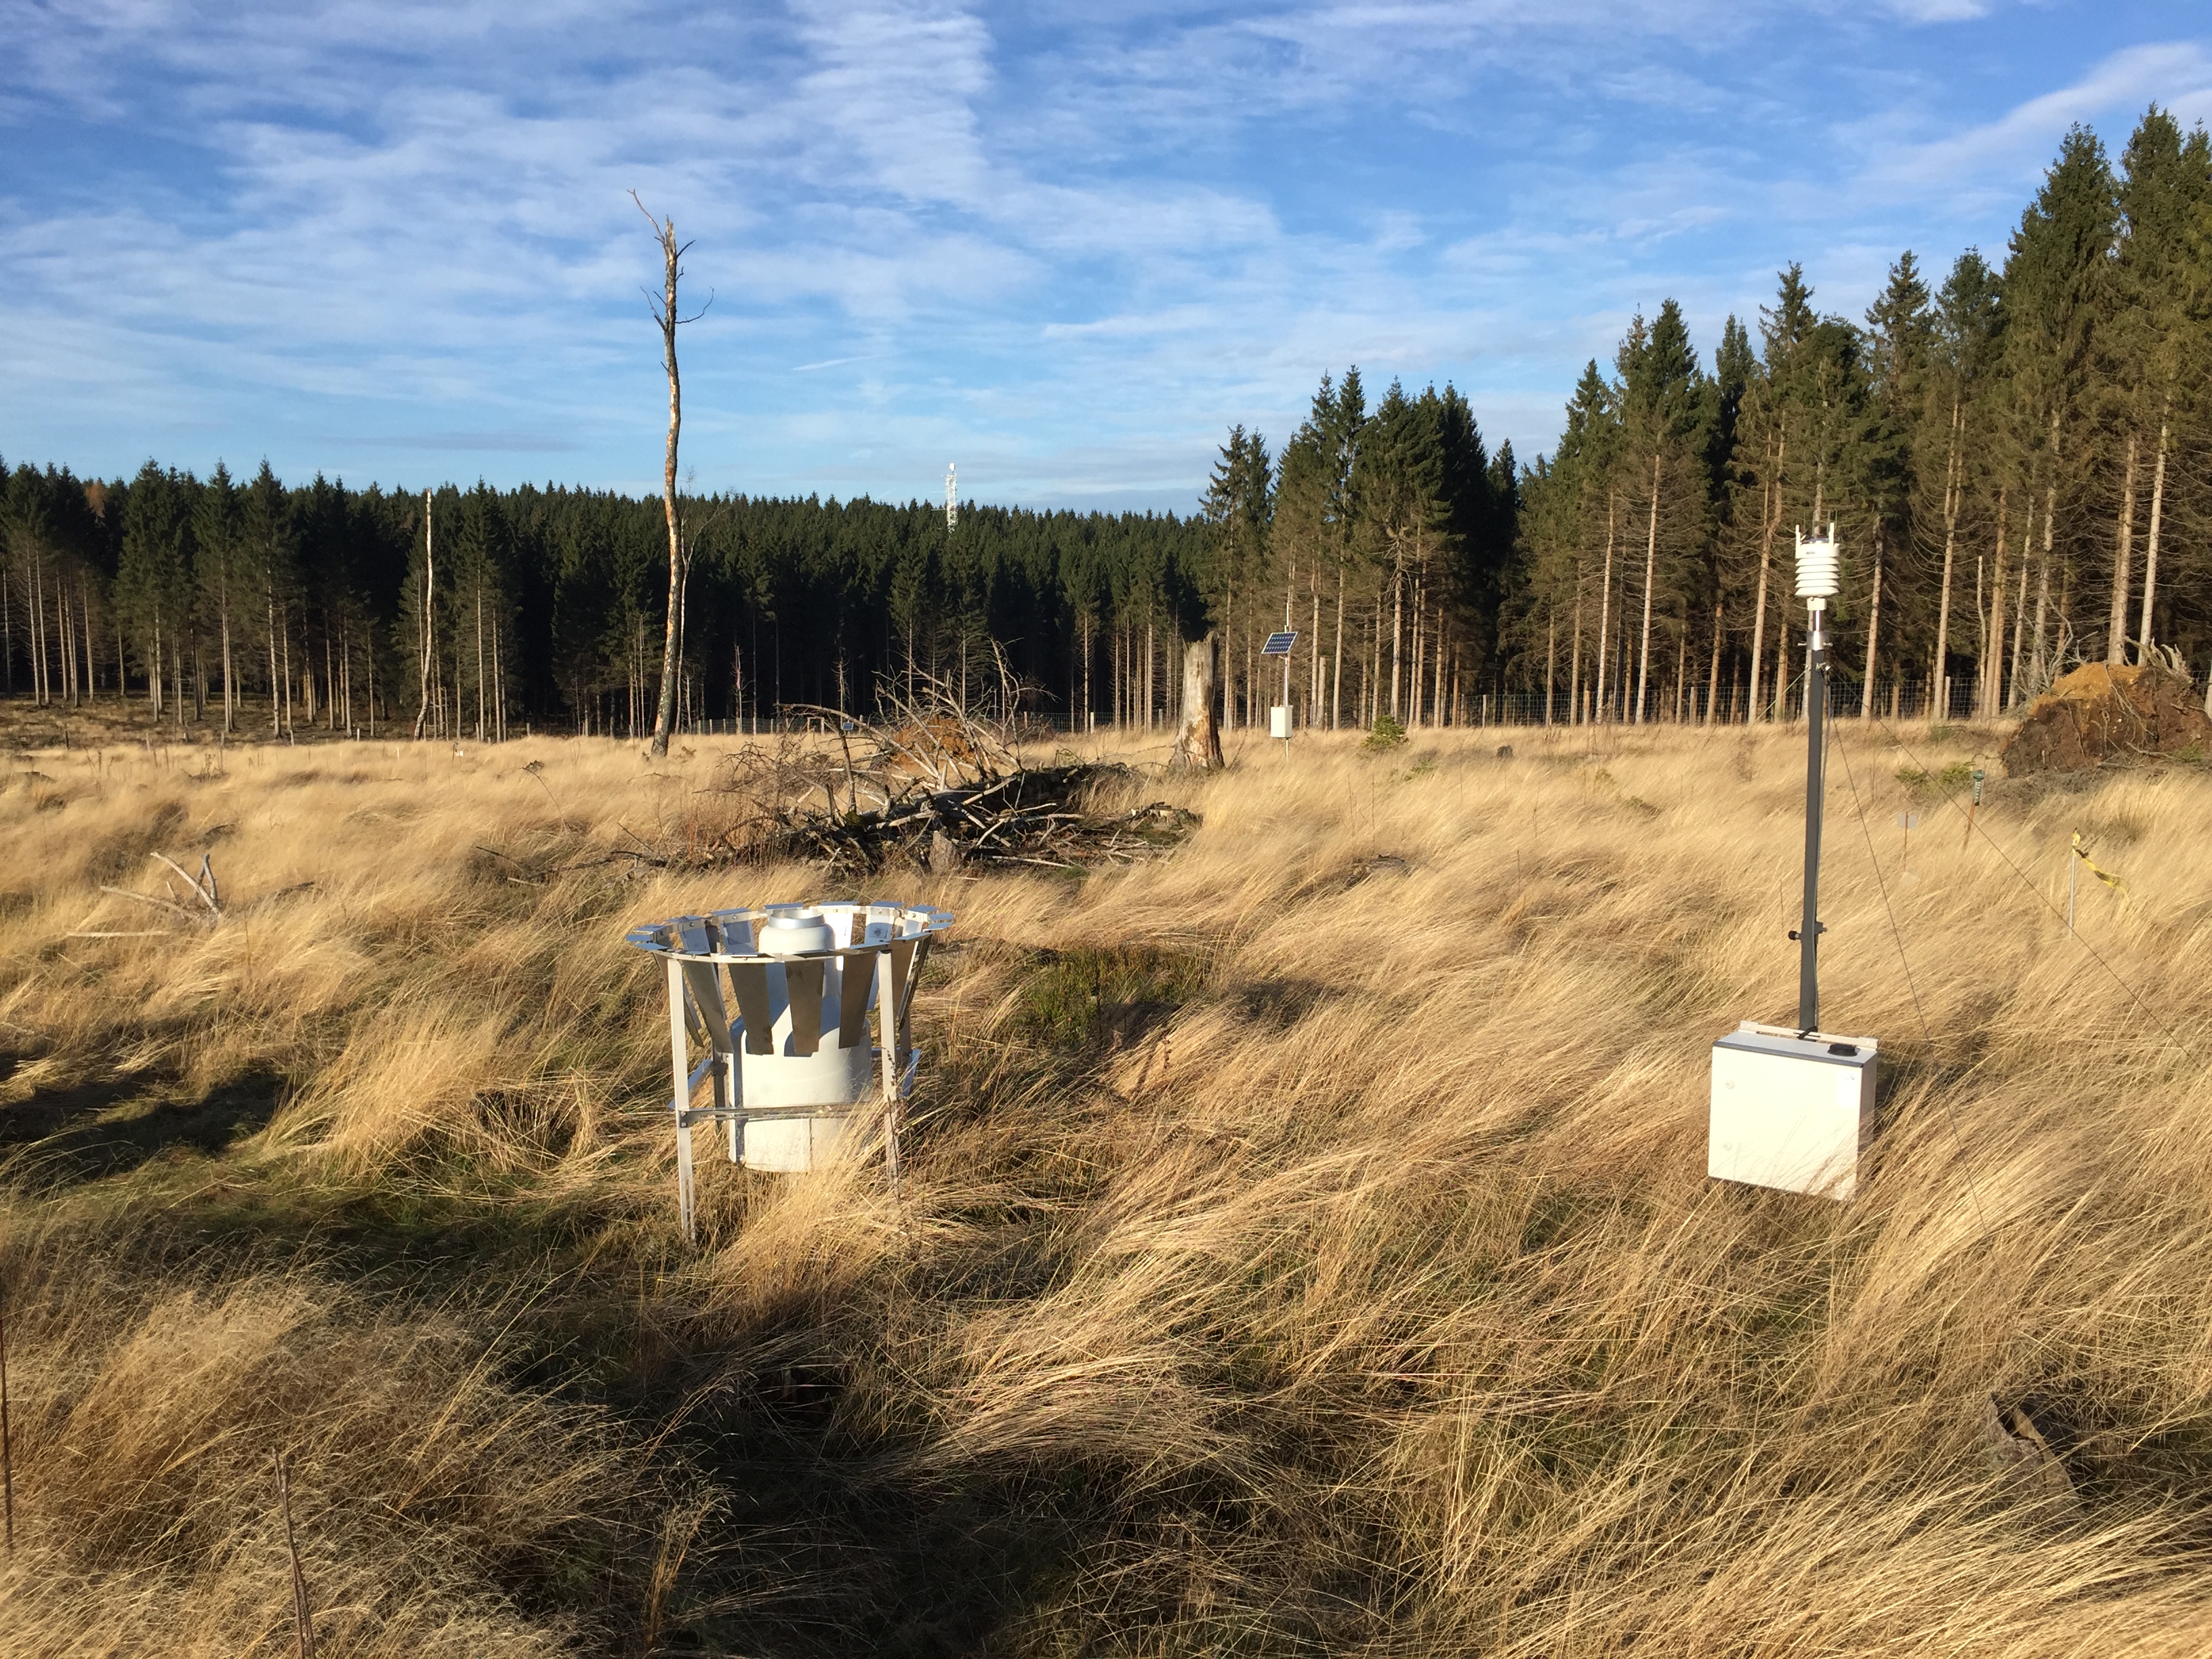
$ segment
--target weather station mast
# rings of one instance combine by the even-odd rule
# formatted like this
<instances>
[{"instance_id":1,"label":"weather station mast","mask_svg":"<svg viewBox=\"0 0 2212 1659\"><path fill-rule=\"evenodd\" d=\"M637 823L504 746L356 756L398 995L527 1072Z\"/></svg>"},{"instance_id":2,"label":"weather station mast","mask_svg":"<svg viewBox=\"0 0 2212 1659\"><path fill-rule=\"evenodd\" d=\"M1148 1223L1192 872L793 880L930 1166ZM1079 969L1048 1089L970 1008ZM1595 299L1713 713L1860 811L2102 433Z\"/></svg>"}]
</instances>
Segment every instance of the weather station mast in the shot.
<instances>
[{"instance_id":1,"label":"weather station mast","mask_svg":"<svg viewBox=\"0 0 2212 1659\"><path fill-rule=\"evenodd\" d=\"M1832 522L1826 536L1796 536L1796 592L1808 609L1804 711L1808 730L1802 895L1801 925L1790 934L1798 945L1797 1019L1795 1026L1773 1026L1747 1020L1712 1045L1708 1176L1735 1182L1847 1200L1856 1193L1862 1158L1875 1121L1877 1042L1870 1037L1840 1037L1820 1031L1819 947L1825 926L1818 917L1825 777L1827 647L1825 609L1840 590L1840 559Z\"/></svg>"}]
</instances>

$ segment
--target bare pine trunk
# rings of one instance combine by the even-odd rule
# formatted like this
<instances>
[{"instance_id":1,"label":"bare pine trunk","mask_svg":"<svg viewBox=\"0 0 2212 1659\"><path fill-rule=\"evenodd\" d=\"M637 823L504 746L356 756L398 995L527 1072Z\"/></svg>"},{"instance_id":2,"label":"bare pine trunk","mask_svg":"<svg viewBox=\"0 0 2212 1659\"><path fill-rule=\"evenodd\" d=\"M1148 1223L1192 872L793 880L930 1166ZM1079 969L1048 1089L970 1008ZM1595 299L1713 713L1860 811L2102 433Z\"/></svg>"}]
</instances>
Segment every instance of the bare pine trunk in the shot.
<instances>
[{"instance_id":1,"label":"bare pine trunk","mask_svg":"<svg viewBox=\"0 0 2212 1659\"><path fill-rule=\"evenodd\" d=\"M1787 714L1786 695L1790 679L1788 666L1790 629L1788 613L1781 611L1778 615L1776 665L1773 677L1772 719L1778 722L1784 720Z\"/></svg>"},{"instance_id":2,"label":"bare pine trunk","mask_svg":"<svg viewBox=\"0 0 2212 1659\"><path fill-rule=\"evenodd\" d=\"M2049 450L2051 463L2044 513L2044 540L2039 573L2033 647L2033 678L2039 690L2049 684L2051 666L2046 645L2046 635L2057 478L2060 457L2058 412L2054 409L2051 415Z\"/></svg>"},{"instance_id":3,"label":"bare pine trunk","mask_svg":"<svg viewBox=\"0 0 2212 1659\"><path fill-rule=\"evenodd\" d=\"M1883 527L1877 521L1874 538L1874 558L1867 650L1860 715L1863 720L1869 719L1873 713L1879 638L1882 576Z\"/></svg>"},{"instance_id":4,"label":"bare pine trunk","mask_svg":"<svg viewBox=\"0 0 2212 1659\"><path fill-rule=\"evenodd\" d=\"M1340 729L1342 693L1343 646L1346 603L1346 576L1343 566L1340 561L1335 599L1334 639L1331 665L1331 706L1330 726L1332 730Z\"/></svg>"},{"instance_id":5,"label":"bare pine trunk","mask_svg":"<svg viewBox=\"0 0 2212 1659\"><path fill-rule=\"evenodd\" d=\"M1593 699L1593 719L1603 719L1607 696L1611 582L1615 538L1615 498L1608 492L1607 535L1601 575L1601 613L1596 646L1596 675Z\"/></svg>"},{"instance_id":6,"label":"bare pine trunk","mask_svg":"<svg viewBox=\"0 0 2212 1659\"><path fill-rule=\"evenodd\" d=\"M1780 479L1786 458L1786 429L1778 439L1772 467L1763 490L1760 559L1745 715L1747 723L1759 719L1762 662L1772 545L1778 526L1781 510Z\"/></svg>"},{"instance_id":7,"label":"bare pine trunk","mask_svg":"<svg viewBox=\"0 0 2212 1659\"><path fill-rule=\"evenodd\" d=\"M2153 626L2168 437L2167 425L2162 421L2155 462L2147 538L2145 573L2138 638L2137 661L2148 661L2154 641Z\"/></svg>"},{"instance_id":8,"label":"bare pine trunk","mask_svg":"<svg viewBox=\"0 0 2212 1659\"><path fill-rule=\"evenodd\" d=\"M2001 709L2003 673L2003 632L2006 585L2005 551L2007 495L2001 493L1998 530L1991 593L1991 614L1984 630L1990 648L1986 648L1977 701L1983 719L1995 719Z\"/></svg>"},{"instance_id":9,"label":"bare pine trunk","mask_svg":"<svg viewBox=\"0 0 2212 1659\"><path fill-rule=\"evenodd\" d=\"M1426 642L1425 608L1425 585L1417 573L1413 583L1413 634L1407 692L1407 725L1418 729L1424 722L1425 646Z\"/></svg>"},{"instance_id":10,"label":"bare pine trunk","mask_svg":"<svg viewBox=\"0 0 2212 1659\"><path fill-rule=\"evenodd\" d=\"M1633 714L1634 723L1642 724L1646 716L1650 649L1653 589L1656 569L1656 537L1661 473L1661 458L1655 452L1647 532L1647 554L1644 587L1640 653L1636 705Z\"/></svg>"},{"instance_id":11,"label":"bare pine trunk","mask_svg":"<svg viewBox=\"0 0 2212 1659\"><path fill-rule=\"evenodd\" d=\"M2122 501L2116 538L2114 571L2109 612L2106 662L2116 666L2126 661L2126 626L2132 562L2132 543L2139 441L2138 435L2131 433L2128 441Z\"/></svg>"},{"instance_id":12,"label":"bare pine trunk","mask_svg":"<svg viewBox=\"0 0 2212 1659\"><path fill-rule=\"evenodd\" d=\"M1309 724L1317 726L1321 724L1321 708L1325 684L1323 659L1319 649L1320 595L1316 586L1310 590L1311 609L1311 637L1310 673Z\"/></svg>"},{"instance_id":13,"label":"bare pine trunk","mask_svg":"<svg viewBox=\"0 0 2212 1659\"><path fill-rule=\"evenodd\" d=\"M1557 645L1556 611L1547 610L1547 647L1546 690L1547 695L1543 723L1548 727L1553 724L1553 706L1556 696Z\"/></svg>"},{"instance_id":14,"label":"bare pine trunk","mask_svg":"<svg viewBox=\"0 0 2212 1659\"><path fill-rule=\"evenodd\" d=\"M1582 659L1583 595L1583 581L1578 564L1570 671L1571 704L1569 720L1570 725L1580 725L1583 720L1582 684Z\"/></svg>"},{"instance_id":15,"label":"bare pine trunk","mask_svg":"<svg viewBox=\"0 0 2212 1659\"><path fill-rule=\"evenodd\" d=\"M1390 652L1389 712L1394 720L1402 718L1401 691L1401 648L1403 638L1403 596L1404 574L1401 562L1393 573Z\"/></svg>"},{"instance_id":16,"label":"bare pine trunk","mask_svg":"<svg viewBox=\"0 0 2212 1659\"><path fill-rule=\"evenodd\" d=\"M1947 456L1944 506L1945 544L1936 637L1930 685L1933 696L1942 699L1948 678L1948 634L1960 488L1959 475L1959 440L1961 420L1961 404L1955 395Z\"/></svg>"},{"instance_id":17,"label":"bare pine trunk","mask_svg":"<svg viewBox=\"0 0 2212 1659\"><path fill-rule=\"evenodd\" d=\"M1701 723L1709 726L1714 722L1719 681L1723 632L1723 607L1717 603L1714 614L1711 669L1705 708Z\"/></svg>"},{"instance_id":18,"label":"bare pine trunk","mask_svg":"<svg viewBox=\"0 0 2212 1659\"><path fill-rule=\"evenodd\" d=\"M424 490L425 581L421 617L421 647L419 661L420 702L413 734L417 740L422 738L429 713L434 585L434 507L432 491Z\"/></svg>"},{"instance_id":19,"label":"bare pine trunk","mask_svg":"<svg viewBox=\"0 0 2212 1659\"><path fill-rule=\"evenodd\" d=\"M654 310L664 343L664 367L669 387L669 418L664 463L664 507L668 546L669 582L659 695L650 752L657 757L666 755L674 718L685 587L684 551L680 530L677 491L681 416L681 391L676 338L682 319L678 310L681 256L685 246L678 243L672 217L657 222L647 213L664 256L664 292Z\"/></svg>"}]
</instances>

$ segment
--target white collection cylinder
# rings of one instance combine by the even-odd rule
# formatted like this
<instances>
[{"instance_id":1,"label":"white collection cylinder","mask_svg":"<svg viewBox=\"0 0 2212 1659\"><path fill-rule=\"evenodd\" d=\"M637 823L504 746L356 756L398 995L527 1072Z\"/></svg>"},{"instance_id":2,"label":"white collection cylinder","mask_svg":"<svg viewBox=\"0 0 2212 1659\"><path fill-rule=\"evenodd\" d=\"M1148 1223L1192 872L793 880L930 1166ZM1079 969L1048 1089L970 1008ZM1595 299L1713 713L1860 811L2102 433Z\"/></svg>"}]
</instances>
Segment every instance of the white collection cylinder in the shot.
<instances>
[{"instance_id":1,"label":"white collection cylinder","mask_svg":"<svg viewBox=\"0 0 2212 1659\"><path fill-rule=\"evenodd\" d=\"M737 1044L742 1101L752 1109L834 1108L813 1115L747 1121L744 1126L739 1157L747 1167L778 1172L805 1172L832 1154L852 1121L849 1109L878 1091L874 1049L866 1036L849 1047L841 1045L839 1022L846 972L867 973L871 980L864 1010L872 1021L875 1006L874 956L854 958L823 957L818 1037L813 1054L801 1053L796 1044L787 970L778 964L766 969L772 1019L772 1053L754 1054L745 1042ZM813 906L776 907L757 927L760 952L781 958L836 949L838 933L830 919ZM872 943L890 937L890 923L871 923L863 938Z\"/></svg>"}]
</instances>

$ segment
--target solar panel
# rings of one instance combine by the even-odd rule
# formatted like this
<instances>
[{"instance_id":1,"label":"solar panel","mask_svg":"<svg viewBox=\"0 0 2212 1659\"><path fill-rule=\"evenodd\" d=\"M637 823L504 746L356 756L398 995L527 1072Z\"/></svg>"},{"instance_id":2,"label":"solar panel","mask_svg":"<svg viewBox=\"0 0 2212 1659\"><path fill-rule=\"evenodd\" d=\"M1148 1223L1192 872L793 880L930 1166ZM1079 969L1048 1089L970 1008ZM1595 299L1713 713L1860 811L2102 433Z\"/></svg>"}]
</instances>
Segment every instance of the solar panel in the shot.
<instances>
[{"instance_id":1,"label":"solar panel","mask_svg":"<svg viewBox=\"0 0 2212 1659\"><path fill-rule=\"evenodd\" d=\"M1271 634L1262 648L1262 656L1289 656L1297 636L1295 631L1285 631Z\"/></svg>"}]
</instances>

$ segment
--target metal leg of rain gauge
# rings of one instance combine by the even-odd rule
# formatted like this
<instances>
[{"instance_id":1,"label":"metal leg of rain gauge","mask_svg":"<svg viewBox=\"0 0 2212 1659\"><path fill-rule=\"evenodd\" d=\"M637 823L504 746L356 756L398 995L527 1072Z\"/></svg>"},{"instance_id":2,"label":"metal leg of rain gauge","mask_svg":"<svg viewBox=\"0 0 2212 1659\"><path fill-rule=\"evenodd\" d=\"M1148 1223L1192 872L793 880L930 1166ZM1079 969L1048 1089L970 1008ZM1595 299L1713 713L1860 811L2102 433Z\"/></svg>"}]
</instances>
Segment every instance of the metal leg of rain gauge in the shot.
<instances>
[{"instance_id":1,"label":"metal leg of rain gauge","mask_svg":"<svg viewBox=\"0 0 2212 1659\"><path fill-rule=\"evenodd\" d=\"M887 948L877 954L875 972L887 1180L893 1193L896 1191L900 1171L898 1134L899 1098L896 1001L892 951Z\"/></svg>"}]
</instances>

